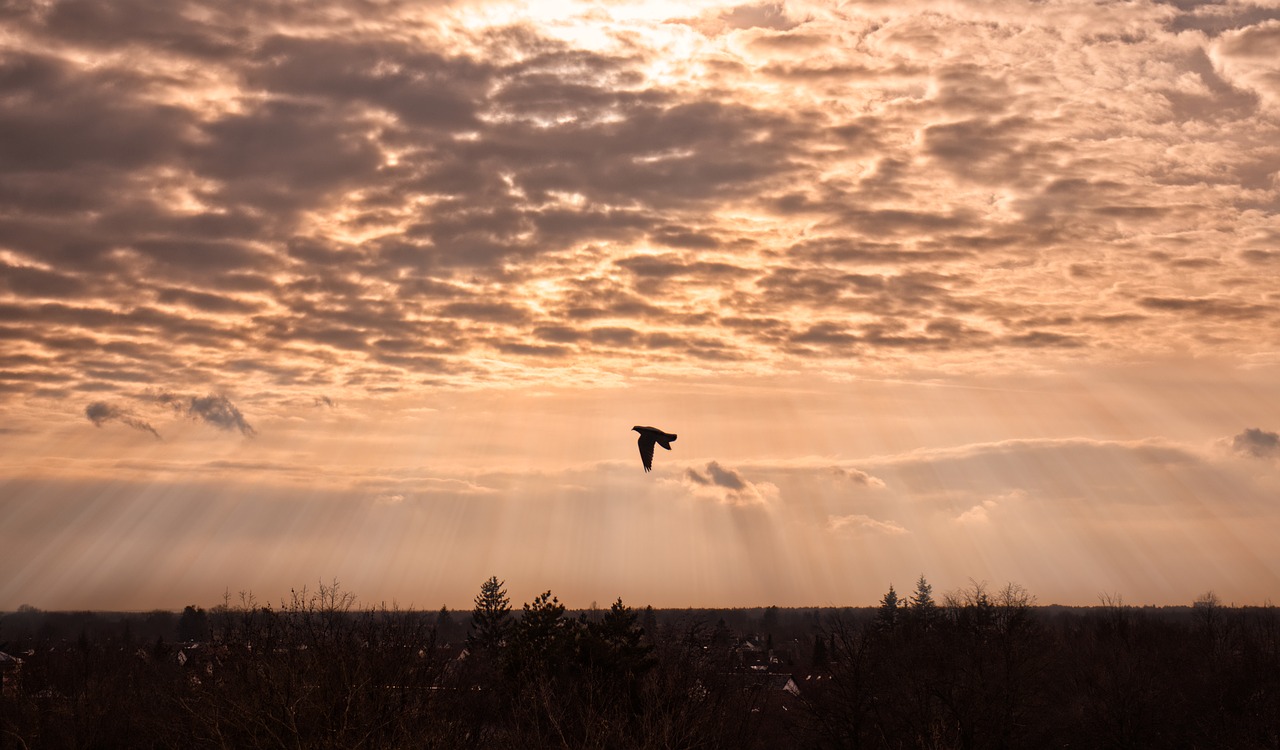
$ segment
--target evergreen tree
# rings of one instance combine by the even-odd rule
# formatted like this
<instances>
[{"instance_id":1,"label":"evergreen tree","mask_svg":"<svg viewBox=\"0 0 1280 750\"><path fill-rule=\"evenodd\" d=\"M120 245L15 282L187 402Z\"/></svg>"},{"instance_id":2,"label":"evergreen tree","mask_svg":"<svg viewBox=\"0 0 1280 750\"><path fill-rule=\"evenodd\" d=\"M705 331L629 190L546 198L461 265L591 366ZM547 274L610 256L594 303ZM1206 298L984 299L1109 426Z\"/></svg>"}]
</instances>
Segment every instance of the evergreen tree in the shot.
<instances>
[{"instance_id":1,"label":"evergreen tree","mask_svg":"<svg viewBox=\"0 0 1280 750\"><path fill-rule=\"evenodd\" d=\"M507 666L515 673L527 676L548 675L557 668L564 665L575 635L575 623L564 617L566 608L547 590L529 603L523 605L521 618L512 626L512 647Z\"/></svg>"},{"instance_id":2,"label":"evergreen tree","mask_svg":"<svg viewBox=\"0 0 1280 750\"><path fill-rule=\"evenodd\" d=\"M936 609L936 604L932 596L932 587L927 581L922 573L916 585L916 590L910 601L910 605L912 609L920 611Z\"/></svg>"},{"instance_id":3,"label":"evergreen tree","mask_svg":"<svg viewBox=\"0 0 1280 750\"><path fill-rule=\"evenodd\" d=\"M510 628L510 604L504 586L505 581L499 581L494 575L481 585L480 592L475 599L472 614L471 630L467 639L468 648L474 651L484 651L493 652L503 643Z\"/></svg>"},{"instance_id":4,"label":"evergreen tree","mask_svg":"<svg viewBox=\"0 0 1280 750\"><path fill-rule=\"evenodd\" d=\"M898 622L899 599L891 583L887 592L882 599L876 617L876 626L882 630L888 630L894 628Z\"/></svg>"},{"instance_id":5,"label":"evergreen tree","mask_svg":"<svg viewBox=\"0 0 1280 750\"><path fill-rule=\"evenodd\" d=\"M444 641L450 641L454 636L454 632L456 628L456 624L452 615L446 606L442 606L436 617L435 630L438 638Z\"/></svg>"},{"instance_id":6,"label":"evergreen tree","mask_svg":"<svg viewBox=\"0 0 1280 750\"><path fill-rule=\"evenodd\" d=\"M769 606L764 611L761 625L763 632L767 635L775 631L778 627L779 611L777 606Z\"/></svg>"},{"instance_id":7,"label":"evergreen tree","mask_svg":"<svg viewBox=\"0 0 1280 750\"><path fill-rule=\"evenodd\" d=\"M650 605L645 607L641 621L641 625L644 637L652 644L658 636L658 627L656 614L652 606Z\"/></svg>"},{"instance_id":8,"label":"evergreen tree","mask_svg":"<svg viewBox=\"0 0 1280 750\"><path fill-rule=\"evenodd\" d=\"M936 620L938 615L938 607L932 596L932 587L922 573L917 582L915 592L909 600L909 615L912 622L925 628L929 628Z\"/></svg>"},{"instance_id":9,"label":"evergreen tree","mask_svg":"<svg viewBox=\"0 0 1280 750\"><path fill-rule=\"evenodd\" d=\"M824 670L828 668L830 660L825 640L820 634L814 639L814 646L812 654L812 662L811 666L816 670Z\"/></svg>"},{"instance_id":10,"label":"evergreen tree","mask_svg":"<svg viewBox=\"0 0 1280 750\"><path fill-rule=\"evenodd\" d=\"M650 655L654 646L642 644L643 629L637 624L638 616L635 611L625 606L619 597L599 621L588 626L584 657L589 664L611 675L630 678L639 675L651 668L655 662Z\"/></svg>"}]
</instances>

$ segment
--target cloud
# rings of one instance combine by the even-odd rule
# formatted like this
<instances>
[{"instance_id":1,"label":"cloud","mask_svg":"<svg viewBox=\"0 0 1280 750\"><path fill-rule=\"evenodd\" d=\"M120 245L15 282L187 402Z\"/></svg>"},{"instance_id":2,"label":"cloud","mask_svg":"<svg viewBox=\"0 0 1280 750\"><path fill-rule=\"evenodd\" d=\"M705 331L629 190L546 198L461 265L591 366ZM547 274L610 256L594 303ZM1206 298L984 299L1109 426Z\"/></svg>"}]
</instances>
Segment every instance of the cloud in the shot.
<instances>
[{"instance_id":1,"label":"cloud","mask_svg":"<svg viewBox=\"0 0 1280 750\"><path fill-rule=\"evenodd\" d=\"M724 467L715 461L707 462L704 470L692 468L687 469L682 478L683 483L694 495L710 498L725 504L740 506L763 505L778 499L778 489L776 485L766 482L752 482L746 479L736 470Z\"/></svg>"},{"instance_id":2,"label":"cloud","mask_svg":"<svg viewBox=\"0 0 1280 750\"><path fill-rule=\"evenodd\" d=\"M79 0L13 5L0 80L7 106L0 113L0 292L0 336L28 341L30 360L0 362L0 394L120 392L163 371L172 387L193 391L230 373L256 392L356 388L375 394L431 382L466 387L511 376L554 383L570 371L604 379L641 364L701 372L784 372L817 359L890 369L937 365L1019 370L1042 363L1175 353L1256 354L1277 306L1255 265L1273 257L1279 125L1259 109L1275 97L1276 10L1236 4L1133 4L1113 14L1059 3L1032 18L997 5L869 6L864 14L768 1L728 4L691 19L628 25L621 5L609 33L587 16L564 21L593 33L563 35L532 2L494 24L441 2L426 24L402 3L239 4L233 11L203 0L158 7L134 0L100 6Z\"/></svg>"},{"instance_id":3,"label":"cloud","mask_svg":"<svg viewBox=\"0 0 1280 750\"><path fill-rule=\"evenodd\" d=\"M735 29L763 28L783 31L792 29L799 23L789 18L783 3L771 3L763 2L755 4L746 4L733 7L720 13L719 18L728 26Z\"/></svg>"},{"instance_id":4,"label":"cloud","mask_svg":"<svg viewBox=\"0 0 1280 750\"><path fill-rule=\"evenodd\" d=\"M155 400L194 420L201 421L224 431L237 430L244 436L251 437L256 436L256 431L246 420L241 412L228 398L225 394L209 394L205 396L181 396L168 392L163 392L155 396Z\"/></svg>"},{"instance_id":5,"label":"cloud","mask_svg":"<svg viewBox=\"0 0 1280 750\"><path fill-rule=\"evenodd\" d=\"M1231 438L1231 447L1238 454L1253 458L1280 458L1280 433L1263 430L1259 428L1248 428Z\"/></svg>"},{"instance_id":6,"label":"cloud","mask_svg":"<svg viewBox=\"0 0 1280 750\"><path fill-rule=\"evenodd\" d=\"M1274 310L1271 306L1239 302L1230 299L1157 297L1146 297L1138 300L1138 304L1147 309L1174 312L1188 312L1196 315L1234 319L1245 319L1263 317Z\"/></svg>"},{"instance_id":7,"label":"cloud","mask_svg":"<svg viewBox=\"0 0 1280 750\"><path fill-rule=\"evenodd\" d=\"M896 536L911 533L905 528L894 521L881 521L863 514L851 514L847 515L832 515L827 518L826 528L830 531L848 533L868 533L891 536Z\"/></svg>"},{"instance_id":8,"label":"cloud","mask_svg":"<svg viewBox=\"0 0 1280 750\"><path fill-rule=\"evenodd\" d=\"M1210 48L1212 56L1228 79L1237 81L1244 87L1256 91L1273 108L1280 106L1280 51L1280 19L1274 16L1253 25L1224 32Z\"/></svg>"},{"instance_id":9,"label":"cloud","mask_svg":"<svg viewBox=\"0 0 1280 750\"><path fill-rule=\"evenodd\" d=\"M96 426L100 428L105 423L111 421L117 421L135 429L151 433L157 439L161 439L160 434L148 423L135 417L127 410L104 401L95 401L87 405L85 409L86 417Z\"/></svg>"},{"instance_id":10,"label":"cloud","mask_svg":"<svg viewBox=\"0 0 1280 750\"><path fill-rule=\"evenodd\" d=\"M990 517L989 512L998 507L998 503L994 500L986 500L981 503L973 506L956 517L955 522L963 524L986 524L990 522Z\"/></svg>"},{"instance_id":11,"label":"cloud","mask_svg":"<svg viewBox=\"0 0 1280 750\"><path fill-rule=\"evenodd\" d=\"M883 480L859 469L839 467L831 467L831 472L855 484L877 489L882 489L886 486Z\"/></svg>"},{"instance_id":12,"label":"cloud","mask_svg":"<svg viewBox=\"0 0 1280 750\"><path fill-rule=\"evenodd\" d=\"M314 407L326 407L330 409L336 408L336 404L328 395L322 395L314 397Z\"/></svg>"}]
</instances>

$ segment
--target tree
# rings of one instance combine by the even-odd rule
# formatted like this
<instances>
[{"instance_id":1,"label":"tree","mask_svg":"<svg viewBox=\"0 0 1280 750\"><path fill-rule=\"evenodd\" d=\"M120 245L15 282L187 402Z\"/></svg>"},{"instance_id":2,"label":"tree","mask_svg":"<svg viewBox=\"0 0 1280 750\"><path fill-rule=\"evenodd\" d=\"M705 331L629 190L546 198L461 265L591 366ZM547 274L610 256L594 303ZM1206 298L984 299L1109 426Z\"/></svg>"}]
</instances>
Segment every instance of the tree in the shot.
<instances>
[{"instance_id":1,"label":"tree","mask_svg":"<svg viewBox=\"0 0 1280 750\"><path fill-rule=\"evenodd\" d=\"M452 615L446 606L442 606L437 615L434 627L438 638L444 641L450 641L454 636L454 632L456 624Z\"/></svg>"},{"instance_id":2,"label":"tree","mask_svg":"<svg viewBox=\"0 0 1280 750\"><path fill-rule=\"evenodd\" d=\"M932 596L932 587L927 581L922 573L917 582L916 590L910 600L910 605L913 609L920 610L932 610L937 606Z\"/></svg>"},{"instance_id":3,"label":"tree","mask_svg":"<svg viewBox=\"0 0 1280 750\"><path fill-rule=\"evenodd\" d=\"M480 593L475 598L470 632L467 639L468 648L477 652L495 652L504 642L510 628L510 617L511 609L507 593L503 587L505 583L492 576L481 585Z\"/></svg>"},{"instance_id":4,"label":"tree","mask_svg":"<svg viewBox=\"0 0 1280 750\"><path fill-rule=\"evenodd\" d=\"M923 628L928 629L936 620L939 612L938 607L932 595L932 587L922 573L917 582L915 592L908 601L908 615L911 622L916 624Z\"/></svg>"},{"instance_id":5,"label":"tree","mask_svg":"<svg viewBox=\"0 0 1280 750\"><path fill-rule=\"evenodd\" d=\"M773 634L771 633L778 628L779 610L777 606L769 606L764 611L762 619L762 629L766 635Z\"/></svg>"},{"instance_id":6,"label":"tree","mask_svg":"<svg viewBox=\"0 0 1280 750\"><path fill-rule=\"evenodd\" d=\"M1193 601L1192 610L1196 622L1203 630L1211 635L1215 633L1218 623L1221 618L1221 612L1222 606L1220 597L1214 591L1210 590L1202 594Z\"/></svg>"},{"instance_id":7,"label":"tree","mask_svg":"<svg viewBox=\"0 0 1280 750\"><path fill-rule=\"evenodd\" d=\"M824 670L830 667L830 660L826 643L822 635L818 634L814 640L814 645L811 660L811 666L817 670Z\"/></svg>"},{"instance_id":8,"label":"tree","mask_svg":"<svg viewBox=\"0 0 1280 750\"><path fill-rule=\"evenodd\" d=\"M189 642L207 640L210 632L209 620L206 611L193 605L188 605L184 609L178 623L178 641Z\"/></svg>"},{"instance_id":9,"label":"tree","mask_svg":"<svg viewBox=\"0 0 1280 750\"><path fill-rule=\"evenodd\" d=\"M649 670L654 664L651 654L654 646L642 643L643 630L638 624L638 615L618 598L599 621L590 623L587 628L583 655L588 664L612 676L630 678L640 675Z\"/></svg>"},{"instance_id":10,"label":"tree","mask_svg":"<svg viewBox=\"0 0 1280 750\"><path fill-rule=\"evenodd\" d=\"M574 637L573 623L564 617L566 609L549 590L523 605L520 619L511 628L513 646L509 653L508 665L515 674L529 676L546 676L564 664Z\"/></svg>"},{"instance_id":11,"label":"tree","mask_svg":"<svg viewBox=\"0 0 1280 750\"><path fill-rule=\"evenodd\" d=\"M658 636L658 627L656 614L652 606L648 604L643 611L641 622L643 634L650 643L654 642Z\"/></svg>"},{"instance_id":12,"label":"tree","mask_svg":"<svg viewBox=\"0 0 1280 750\"><path fill-rule=\"evenodd\" d=\"M894 628L898 624L899 606L899 599L891 583L887 592L882 599L876 617L876 624L879 629L886 630Z\"/></svg>"}]
</instances>

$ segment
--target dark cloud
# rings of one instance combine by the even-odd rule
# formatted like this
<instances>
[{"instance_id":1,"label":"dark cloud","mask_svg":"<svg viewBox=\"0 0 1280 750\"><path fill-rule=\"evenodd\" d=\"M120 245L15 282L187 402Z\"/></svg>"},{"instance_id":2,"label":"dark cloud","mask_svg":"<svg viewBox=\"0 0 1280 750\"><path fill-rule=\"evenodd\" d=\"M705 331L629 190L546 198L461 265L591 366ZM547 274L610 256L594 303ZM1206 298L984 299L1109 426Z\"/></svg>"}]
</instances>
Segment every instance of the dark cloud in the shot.
<instances>
[{"instance_id":1,"label":"dark cloud","mask_svg":"<svg viewBox=\"0 0 1280 750\"><path fill-rule=\"evenodd\" d=\"M1053 150L1052 146L1035 137L1034 124L1024 118L1012 117L997 120L982 117L927 127L924 132L924 147L926 152L955 174L967 179L1003 185L1036 182L1041 171L1028 169L1046 151ZM1005 92L998 91L993 94L1008 96Z\"/></svg>"},{"instance_id":2,"label":"dark cloud","mask_svg":"<svg viewBox=\"0 0 1280 750\"><path fill-rule=\"evenodd\" d=\"M935 249L908 249L900 243L842 238L827 238L807 241L791 246L787 251L789 256L825 263L905 264L961 260L972 256L972 252L962 246L973 243L962 237L952 237ZM986 237L979 241L991 242Z\"/></svg>"},{"instance_id":3,"label":"dark cloud","mask_svg":"<svg viewBox=\"0 0 1280 750\"><path fill-rule=\"evenodd\" d=\"M1171 312L1186 312L1199 316L1232 319L1249 319L1261 317L1273 311L1270 306L1240 302L1232 299L1214 298L1152 297L1144 297L1137 301L1139 305L1148 309Z\"/></svg>"},{"instance_id":4,"label":"dark cloud","mask_svg":"<svg viewBox=\"0 0 1280 750\"><path fill-rule=\"evenodd\" d=\"M792 334L789 339L792 343L805 344L813 344L836 347L849 347L859 342L860 338L841 323L830 321L824 321L811 324L803 330Z\"/></svg>"},{"instance_id":5,"label":"dark cloud","mask_svg":"<svg viewBox=\"0 0 1280 750\"><path fill-rule=\"evenodd\" d=\"M242 114L230 115L202 125L202 140L190 150L191 165L203 175L220 183L210 197L228 207L252 207L286 212L280 218L289 219L294 211L318 206L338 190L374 181L383 156L370 138L370 127L355 113L308 102L267 100Z\"/></svg>"},{"instance_id":6,"label":"dark cloud","mask_svg":"<svg viewBox=\"0 0 1280 750\"><path fill-rule=\"evenodd\" d=\"M1076 348L1086 346L1086 341L1080 337L1048 331L1031 331L1027 333L1011 336L1006 339L1007 343L1014 346L1034 349L1043 348Z\"/></svg>"},{"instance_id":7,"label":"dark cloud","mask_svg":"<svg viewBox=\"0 0 1280 750\"><path fill-rule=\"evenodd\" d=\"M491 340L489 344L499 351L505 353L528 357L564 358L570 355L575 351L571 348L565 346L532 344L519 341Z\"/></svg>"},{"instance_id":8,"label":"dark cloud","mask_svg":"<svg viewBox=\"0 0 1280 750\"><path fill-rule=\"evenodd\" d=\"M164 288L157 291L157 301L168 304L179 304L207 312L216 313L248 313L253 312L261 308L260 304L241 300L220 295L191 290L172 288Z\"/></svg>"},{"instance_id":9,"label":"dark cloud","mask_svg":"<svg viewBox=\"0 0 1280 750\"><path fill-rule=\"evenodd\" d=\"M255 429L247 422L238 408L223 394L209 394L205 396L182 396L169 392L162 392L153 396L157 402L195 420L201 421L225 431L236 430L246 437L253 437L256 433Z\"/></svg>"},{"instance_id":10,"label":"dark cloud","mask_svg":"<svg viewBox=\"0 0 1280 750\"><path fill-rule=\"evenodd\" d=\"M57 298L78 296L86 290L87 284L77 277L33 267L12 265L0 263L0 285L14 295L39 298Z\"/></svg>"},{"instance_id":11,"label":"dark cloud","mask_svg":"<svg viewBox=\"0 0 1280 750\"><path fill-rule=\"evenodd\" d=\"M146 78L108 66L96 69L80 67L59 58L34 52L15 52L0 59L0 99L6 103L0 110L0 161L9 173L44 173L70 169L88 170L84 176L93 180L97 169L138 169L176 156L194 119L192 113L173 106L149 102L137 93L146 88Z\"/></svg>"},{"instance_id":12,"label":"dark cloud","mask_svg":"<svg viewBox=\"0 0 1280 750\"><path fill-rule=\"evenodd\" d=\"M494 323L521 323L530 317L528 309L519 305L503 302L456 302L444 306L439 312L443 315L449 317L465 318L470 320Z\"/></svg>"},{"instance_id":13,"label":"dark cloud","mask_svg":"<svg viewBox=\"0 0 1280 750\"><path fill-rule=\"evenodd\" d=\"M1238 454L1254 458L1280 458L1280 433L1266 431L1259 428L1248 428L1233 437L1231 443L1232 449Z\"/></svg>"},{"instance_id":14,"label":"dark cloud","mask_svg":"<svg viewBox=\"0 0 1280 750\"><path fill-rule=\"evenodd\" d=\"M333 409L337 407L336 402L326 395L323 395L314 397L314 407L326 407Z\"/></svg>"},{"instance_id":15,"label":"dark cloud","mask_svg":"<svg viewBox=\"0 0 1280 750\"><path fill-rule=\"evenodd\" d=\"M714 460L707 463L704 469L691 468L686 470L681 479L682 483L692 494L713 499L724 504L743 507L757 506L771 502L778 497L778 487L768 482L752 482L743 477L738 471L723 466Z\"/></svg>"},{"instance_id":16,"label":"dark cloud","mask_svg":"<svg viewBox=\"0 0 1280 750\"><path fill-rule=\"evenodd\" d=\"M685 477L689 482L700 485L721 487L733 491L741 491L746 489L748 485L738 472L722 467L718 462L712 461L707 464L705 471L690 468L686 470Z\"/></svg>"},{"instance_id":17,"label":"dark cloud","mask_svg":"<svg viewBox=\"0 0 1280 750\"><path fill-rule=\"evenodd\" d=\"M1250 250L1242 252L1242 256L1247 262L1258 264L1266 264L1276 262L1280 262L1280 251Z\"/></svg>"},{"instance_id":18,"label":"dark cloud","mask_svg":"<svg viewBox=\"0 0 1280 750\"><path fill-rule=\"evenodd\" d=\"M254 52L255 64L249 80L270 92L327 99L344 108L357 101L391 113L408 126L454 131L479 127L478 110L496 71L493 66L465 57L448 57L420 46L391 40L273 36L262 42Z\"/></svg>"},{"instance_id":19,"label":"dark cloud","mask_svg":"<svg viewBox=\"0 0 1280 750\"><path fill-rule=\"evenodd\" d=\"M144 0L124 0L107 4L96 3L91 0L62 0L52 4L42 22L50 34L93 47L111 47L121 43L150 47L154 49L195 58L224 59L240 50L247 40L249 29L241 24L220 25L216 20L197 20L192 14L184 12L189 4L181 0L160 4L151 3Z\"/></svg>"},{"instance_id":20,"label":"dark cloud","mask_svg":"<svg viewBox=\"0 0 1280 750\"><path fill-rule=\"evenodd\" d=\"M1214 122L1221 122L1252 114L1257 108L1259 100L1255 93L1238 88L1220 75L1213 62L1204 51L1197 49L1190 53L1184 63L1188 71L1198 79L1204 88L1197 91L1188 91L1172 88L1162 91L1163 96L1169 101L1174 117L1180 120L1204 120Z\"/></svg>"},{"instance_id":21,"label":"dark cloud","mask_svg":"<svg viewBox=\"0 0 1280 750\"><path fill-rule=\"evenodd\" d=\"M101 401L95 401L87 405L85 409L85 415L94 425L100 428L107 422L116 421L138 430L151 433L157 439L161 439L160 434L148 423L135 417L127 410L107 402Z\"/></svg>"}]
</instances>

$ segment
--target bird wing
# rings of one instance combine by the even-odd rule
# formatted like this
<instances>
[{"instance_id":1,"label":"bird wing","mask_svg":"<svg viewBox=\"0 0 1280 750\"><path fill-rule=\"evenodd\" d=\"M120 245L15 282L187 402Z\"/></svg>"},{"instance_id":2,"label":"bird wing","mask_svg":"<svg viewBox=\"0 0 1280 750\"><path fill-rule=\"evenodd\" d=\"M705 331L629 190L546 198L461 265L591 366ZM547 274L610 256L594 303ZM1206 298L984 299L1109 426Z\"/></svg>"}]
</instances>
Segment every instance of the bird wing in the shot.
<instances>
[{"instance_id":1,"label":"bird wing","mask_svg":"<svg viewBox=\"0 0 1280 750\"><path fill-rule=\"evenodd\" d=\"M638 440L638 445L644 468L646 472L651 471L654 452L655 441L653 437L647 434L641 434Z\"/></svg>"}]
</instances>

